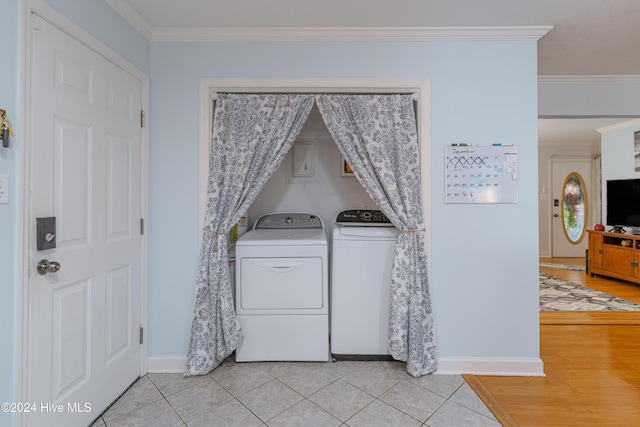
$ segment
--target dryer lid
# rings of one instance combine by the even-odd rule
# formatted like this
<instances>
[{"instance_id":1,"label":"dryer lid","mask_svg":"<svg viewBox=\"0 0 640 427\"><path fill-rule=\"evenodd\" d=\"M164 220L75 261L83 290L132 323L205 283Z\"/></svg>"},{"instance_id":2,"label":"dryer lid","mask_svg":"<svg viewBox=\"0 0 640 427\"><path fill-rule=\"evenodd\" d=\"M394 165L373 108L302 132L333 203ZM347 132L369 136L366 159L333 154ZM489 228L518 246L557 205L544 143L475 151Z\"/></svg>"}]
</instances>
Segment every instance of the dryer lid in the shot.
<instances>
[{"instance_id":1,"label":"dryer lid","mask_svg":"<svg viewBox=\"0 0 640 427\"><path fill-rule=\"evenodd\" d=\"M321 219L318 215L303 213L273 213L261 216L255 223L254 229L276 229L280 230L297 229L323 229L323 224Z\"/></svg>"},{"instance_id":2,"label":"dryer lid","mask_svg":"<svg viewBox=\"0 0 640 427\"><path fill-rule=\"evenodd\" d=\"M309 229L253 229L244 234L236 243L236 247L241 246L290 246L313 245L327 245L327 238L323 228L311 228Z\"/></svg>"}]
</instances>

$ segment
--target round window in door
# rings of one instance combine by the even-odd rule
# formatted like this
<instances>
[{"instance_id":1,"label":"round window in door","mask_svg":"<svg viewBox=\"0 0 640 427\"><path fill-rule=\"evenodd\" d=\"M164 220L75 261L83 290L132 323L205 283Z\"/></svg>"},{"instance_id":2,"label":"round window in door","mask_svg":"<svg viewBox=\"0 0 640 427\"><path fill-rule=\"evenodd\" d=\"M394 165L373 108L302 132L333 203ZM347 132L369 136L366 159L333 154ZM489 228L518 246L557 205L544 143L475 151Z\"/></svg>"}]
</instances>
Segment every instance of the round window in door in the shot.
<instances>
[{"instance_id":1,"label":"round window in door","mask_svg":"<svg viewBox=\"0 0 640 427\"><path fill-rule=\"evenodd\" d=\"M563 216L563 227L566 236L569 241L574 244L578 244L584 236L587 222L587 197L585 184L583 179L580 174L573 172L566 177L563 187L563 200L562 204Z\"/></svg>"}]
</instances>

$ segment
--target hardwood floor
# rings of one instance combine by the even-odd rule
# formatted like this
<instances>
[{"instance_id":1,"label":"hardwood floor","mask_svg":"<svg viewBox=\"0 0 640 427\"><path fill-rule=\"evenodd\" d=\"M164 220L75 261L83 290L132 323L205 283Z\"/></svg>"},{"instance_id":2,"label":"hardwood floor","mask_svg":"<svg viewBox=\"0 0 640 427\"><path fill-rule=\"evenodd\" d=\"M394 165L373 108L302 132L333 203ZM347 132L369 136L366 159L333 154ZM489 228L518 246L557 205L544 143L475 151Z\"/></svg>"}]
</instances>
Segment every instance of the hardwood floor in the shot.
<instances>
[{"instance_id":1,"label":"hardwood floor","mask_svg":"<svg viewBox=\"0 0 640 427\"><path fill-rule=\"evenodd\" d=\"M640 313L541 313L540 339L541 357L544 363L545 377L504 377L464 375L468 382L491 409L504 426L563 426L640 426ZM640 285L599 277L591 277L584 272L541 268L545 272L640 304ZM578 265L584 265L584 258L563 259L543 259L539 261Z\"/></svg>"},{"instance_id":2,"label":"hardwood floor","mask_svg":"<svg viewBox=\"0 0 640 427\"><path fill-rule=\"evenodd\" d=\"M607 278L603 276L599 276L591 277L583 271L564 270L547 268L540 268L541 271L566 280L582 284L588 287L640 304L640 285L620 280ZM585 258L541 258L540 262L570 265L585 266Z\"/></svg>"}]
</instances>

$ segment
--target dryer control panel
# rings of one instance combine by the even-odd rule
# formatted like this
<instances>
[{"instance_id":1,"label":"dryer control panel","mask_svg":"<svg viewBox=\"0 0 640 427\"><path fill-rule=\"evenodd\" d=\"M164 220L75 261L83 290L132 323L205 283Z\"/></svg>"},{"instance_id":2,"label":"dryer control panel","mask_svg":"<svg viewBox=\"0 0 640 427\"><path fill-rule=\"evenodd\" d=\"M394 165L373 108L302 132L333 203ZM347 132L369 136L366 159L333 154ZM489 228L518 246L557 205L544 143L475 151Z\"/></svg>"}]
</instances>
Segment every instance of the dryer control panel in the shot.
<instances>
[{"instance_id":1,"label":"dryer control panel","mask_svg":"<svg viewBox=\"0 0 640 427\"><path fill-rule=\"evenodd\" d=\"M379 210L347 210L339 213L336 218L336 224L343 226L393 226L390 220Z\"/></svg>"},{"instance_id":2,"label":"dryer control panel","mask_svg":"<svg viewBox=\"0 0 640 427\"><path fill-rule=\"evenodd\" d=\"M321 218L312 214L296 213L277 213L264 215L257 220L254 229L294 229L323 228L323 226Z\"/></svg>"}]
</instances>

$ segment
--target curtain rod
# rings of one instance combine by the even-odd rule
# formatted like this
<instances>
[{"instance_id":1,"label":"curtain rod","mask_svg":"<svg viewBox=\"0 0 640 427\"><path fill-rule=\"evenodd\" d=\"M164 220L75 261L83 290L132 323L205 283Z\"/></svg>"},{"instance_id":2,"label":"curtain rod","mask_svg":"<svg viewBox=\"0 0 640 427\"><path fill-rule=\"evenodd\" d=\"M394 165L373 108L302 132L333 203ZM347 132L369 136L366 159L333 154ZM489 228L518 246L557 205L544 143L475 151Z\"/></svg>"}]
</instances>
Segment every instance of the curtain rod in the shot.
<instances>
[{"instance_id":1,"label":"curtain rod","mask_svg":"<svg viewBox=\"0 0 640 427\"><path fill-rule=\"evenodd\" d=\"M211 98L214 102L218 100L219 97L217 92L213 91L211 91L210 94ZM412 100L414 101L418 101L420 97L420 93L416 92L412 94Z\"/></svg>"}]
</instances>

